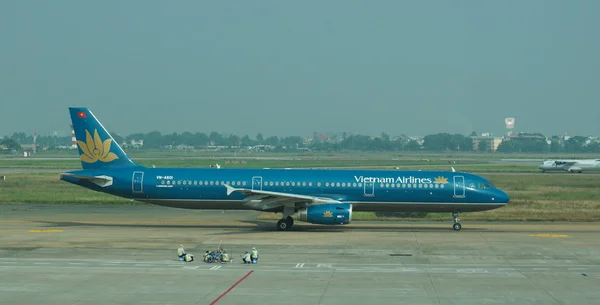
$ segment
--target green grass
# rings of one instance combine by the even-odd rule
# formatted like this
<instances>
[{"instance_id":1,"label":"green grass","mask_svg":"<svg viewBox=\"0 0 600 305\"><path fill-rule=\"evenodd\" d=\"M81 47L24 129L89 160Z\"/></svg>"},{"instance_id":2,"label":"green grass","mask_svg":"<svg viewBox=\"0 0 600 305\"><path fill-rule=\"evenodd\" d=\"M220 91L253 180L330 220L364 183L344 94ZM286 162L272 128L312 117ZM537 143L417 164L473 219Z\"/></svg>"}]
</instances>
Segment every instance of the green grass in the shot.
<instances>
[{"instance_id":1,"label":"green grass","mask_svg":"<svg viewBox=\"0 0 600 305\"><path fill-rule=\"evenodd\" d=\"M0 203L23 203L46 204L142 204L118 197L93 191L64 182L59 180L59 175L50 173L18 173L6 175L6 180L0 180Z\"/></svg>"},{"instance_id":2,"label":"green grass","mask_svg":"<svg viewBox=\"0 0 600 305\"><path fill-rule=\"evenodd\" d=\"M490 163L503 159L543 159L560 156L517 154L478 153L424 153L404 152L398 153L386 152L302 153L275 153L265 152L261 153L233 152L191 151L186 152L174 150L132 150L127 152L133 160L144 166L169 167L207 167L213 164L218 163L224 167L237 168L308 168L312 167L343 168L413 169L430 170L449 170L451 166L458 170L474 172L507 172L538 171L535 165L524 163L513 164L507 163ZM66 152L40 152L29 158L23 158L22 156L0 155L0 168L79 169L81 165L75 150ZM564 155L561 157L590 157L584 154L575 156ZM58 158L54 160L40 160L40 158ZM241 159L243 158L262 158L264 159ZM278 160L264 158L283 158Z\"/></svg>"},{"instance_id":3,"label":"green grass","mask_svg":"<svg viewBox=\"0 0 600 305\"><path fill-rule=\"evenodd\" d=\"M505 207L495 210L482 212L461 214L461 219L466 220L513 221L596 221L600 219L600 175L558 174L538 174L534 175L512 174L498 174L488 173L483 175L489 179L498 187L507 191L511 198L511 202ZM85 189L59 180L59 175L55 173L16 173L7 175L7 180L0 181L0 203L66 204L82 204L143 205L145 204ZM450 221L451 217L448 213L429 213L424 217L414 218L376 217L375 213L365 212L357 212L353 214L353 220L431 220ZM270 213L262 213L258 219L279 219L281 215Z\"/></svg>"},{"instance_id":4,"label":"green grass","mask_svg":"<svg viewBox=\"0 0 600 305\"><path fill-rule=\"evenodd\" d=\"M496 152L492 153L458 152L441 153L425 152L360 152L356 151L338 152L282 153L284 152L250 152L216 151L207 151L197 150L193 151L173 150L150 150L146 149L142 150L128 149L127 154L134 159L137 158L166 158L189 157L282 157L304 157L302 158L321 157L346 158L351 157L361 157L371 159L405 158L442 159L480 159L484 160L501 159L541 159L564 158L596 158L597 154L585 153L500 153ZM39 151L31 158L42 157L79 157L74 149L67 151ZM0 154L0 159L7 158L22 158L21 154L14 155L8 154Z\"/></svg>"},{"instance_id":5,"label":"green grass","mask_svg":"<svg viewBox=\"0 0 600 305\"><path fill-rule=\"evenodd\" d=\"M414 160L381 160L357 159L353 160L349 159L326 159L322 160L316 159L280 160L243 160L209 159L199 159L185 158L173 159L161 158L159 159L149 159L133 160L137 163L144 166L169 167L208 167L213 164L217 163L224 167L235 168L263 168L267 167L276 168L322 167L397 167L407 167L420 168L424 166L436 166L443 167L444 162L440 161L434 161L426 163ZM0 159L0 168L47 168L70 169L76 169L81 167L81 163L77 160L37 160L33 159L5 160ZM461 164L473 164L473 162L466 161ZM446 165L444 169L450 169Z\"/></svg>"},{"instance_id":6,"label":"green grass","mask_svg":"<svg viewBox=\"0 0 600 305\"><path fill-rule=\"evenodd\" d=\"M246 160L224 159L234 153L214 153L215 159L199 159L194 157L213 155L209 152L201 152L184 155L179 152L133 152L132 158L142 165L161 167L208 167L212 164L219 163L224 167L237 168L273 168L324 167L367 168L435 170L450 170L450 165L459 171L478 173L488 178L498 187L506 191L512 198L510 204L497 210L462 214L461 219L478 220L548 220L591 221L600 219L600 175L556 174L541 174L533 164L515 164L490 163L491 158L501 158L494 154L421 154L361 153L300 155L263 153L249 154L234 154L238 156L285 157L289 160ZM0 203L89 204L144 204L117 197L85 189L59 180L59 175L55 173L8 173L6 181L0 181ZM80 169L82 164L77 160L36 160L36 158L8 158L4 156L0 161L0 168L17 168ZM376 217L375 213L359 212L353 214L354 220L399 220L394 217ZM430 213L420 218L401 218L415 220L438 220L449 221L450 215L446 214ZM512 158L550 158L544 155L512 155ZM280 215L264 213L258 218L267 219L279 219ZM511 174L513 172L535 172L531 175ZM77 157L74 153L61 155L63 157ZM53 157L41 153L38 157ZM449 164L448 160L456 160L456 163Z\"/></svg>"},{"instance_id":7,"label":"green grass","mask_svg":"<svg viewBox=\"0 0 600 305\"><path fill-rule=\"evenodd\" d=\"M536 166L525 164L492 164L479 160L465 160L450 164L444 160L432 160L428 161L399 159L398 160L386 159L336 158L324 158L320 159L308 158L289 160L233 160L220 158L210 159L178 158L158 158L133 160L143 166L194 168L205 168L216 163L227 168L369 168L415 170L450 170L452 166L459 171L482 172L509 172L538 171ZM0 159L0 168L60 169L69 170L81 168L81 163L77 160L39 160L32 159Z\"/></svg>"}]
</instances>

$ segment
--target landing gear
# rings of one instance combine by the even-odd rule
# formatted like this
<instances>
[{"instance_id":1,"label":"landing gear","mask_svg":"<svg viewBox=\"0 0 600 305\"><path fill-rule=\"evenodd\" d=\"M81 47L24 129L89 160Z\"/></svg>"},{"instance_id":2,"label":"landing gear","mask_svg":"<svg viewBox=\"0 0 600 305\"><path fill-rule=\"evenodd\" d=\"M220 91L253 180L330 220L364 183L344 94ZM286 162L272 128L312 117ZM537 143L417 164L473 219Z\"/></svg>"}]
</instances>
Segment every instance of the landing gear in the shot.
<instances>
[{"instance_id":1,"label":"landing gear","mask_svg":"<svg viewBox=\"0 0 600 305\"><path fill-rule=\"evenodd\" d=\"M462 226L461 226L459 217L459 213L457 212L453 212L452 215L454 219L453 229L456 231L460 231Z\"/></svg>"},{"instance_id":2,"label":"landing gear","mask_svg":"<svg viewBox=\"0 0 600 305\"><path fill-rule=\"evenodd\" d=\"M287 217L278 221L277 224L277 229L280 231L285 231L291 229L291 228L293 225L294 219L290 216Z\"/></svg>"},{"instance_id":3,"label":"landing gear","mask_svg":"<svg viewBox=\"0 0 600 305\"><path fill-rule=\"evenodd\" d=\"M291 217L295 212L295 208L292 206L285 206L284 209L283 214L283 218L277 222L277 229L280 231L285 231L290 230L293 225L294 221L292 217Z\"/></svg>"}]
</instances>

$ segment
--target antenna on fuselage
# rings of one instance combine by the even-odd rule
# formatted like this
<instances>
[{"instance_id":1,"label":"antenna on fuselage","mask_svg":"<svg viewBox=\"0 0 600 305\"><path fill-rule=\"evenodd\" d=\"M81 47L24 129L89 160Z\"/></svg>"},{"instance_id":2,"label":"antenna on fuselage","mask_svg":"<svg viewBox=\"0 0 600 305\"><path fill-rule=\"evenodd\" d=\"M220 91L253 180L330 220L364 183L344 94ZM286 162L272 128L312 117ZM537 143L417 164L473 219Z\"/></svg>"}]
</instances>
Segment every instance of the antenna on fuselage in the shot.
<instances>
[{"instance_id":1,"label":"antenna on fuselage","mask_svg":"<svg viewBox=\"0 0 600 305\"><path fill-rule=\"evenodd\" d=\"M452 168L451 166L452 172L456 172L453 166Z\"/></svg>"}]
</instances>

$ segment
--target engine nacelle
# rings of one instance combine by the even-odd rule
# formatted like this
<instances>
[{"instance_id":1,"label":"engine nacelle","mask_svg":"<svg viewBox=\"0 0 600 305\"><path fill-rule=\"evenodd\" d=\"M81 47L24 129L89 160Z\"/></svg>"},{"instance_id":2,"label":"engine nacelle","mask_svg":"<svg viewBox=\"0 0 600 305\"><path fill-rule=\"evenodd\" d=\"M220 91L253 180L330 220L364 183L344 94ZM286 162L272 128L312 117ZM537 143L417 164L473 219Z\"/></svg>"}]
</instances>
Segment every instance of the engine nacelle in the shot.
<instances>
[{"instance_id":1,"label":"engine nacelle","mask_svg":"<svg viewBox=\"0 0 600 305\"><path fill-rule=\"evenodd\" d=\"M298 210L298 220L314 224L337 225L349 224L351 222L352 214L352 204L317 204Z\"/></svg>"}]
</instances>

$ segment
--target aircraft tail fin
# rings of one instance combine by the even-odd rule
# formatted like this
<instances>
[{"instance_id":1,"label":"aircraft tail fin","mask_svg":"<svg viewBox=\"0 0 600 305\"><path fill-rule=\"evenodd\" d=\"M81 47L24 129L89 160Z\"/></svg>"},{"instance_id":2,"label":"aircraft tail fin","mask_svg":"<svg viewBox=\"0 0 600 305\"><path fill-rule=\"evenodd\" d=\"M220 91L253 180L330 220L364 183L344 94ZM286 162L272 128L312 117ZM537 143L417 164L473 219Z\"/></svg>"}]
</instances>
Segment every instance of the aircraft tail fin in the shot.
<instances>
[{"instance_id":1,"label":"aircraft tail fin","mask_svg":"<svg viewBox=\"0 0 600 305\"><path fill-rule=\"evenodd\" d=\"M110 134L102 125L88 108L70 107L69 109L79 153L83 169L102 169L114 167L135 167L139 166L130 159Z\"/></svg>"}]
</instances>

